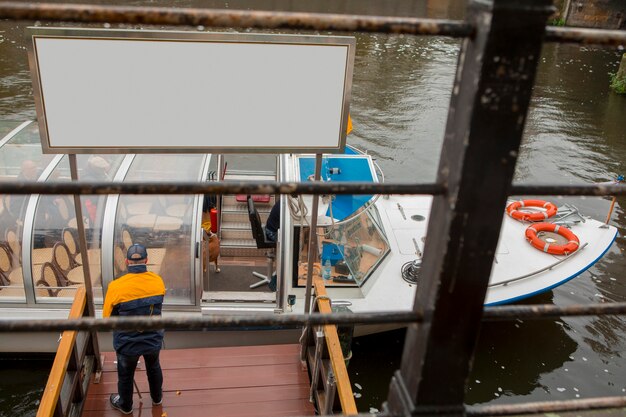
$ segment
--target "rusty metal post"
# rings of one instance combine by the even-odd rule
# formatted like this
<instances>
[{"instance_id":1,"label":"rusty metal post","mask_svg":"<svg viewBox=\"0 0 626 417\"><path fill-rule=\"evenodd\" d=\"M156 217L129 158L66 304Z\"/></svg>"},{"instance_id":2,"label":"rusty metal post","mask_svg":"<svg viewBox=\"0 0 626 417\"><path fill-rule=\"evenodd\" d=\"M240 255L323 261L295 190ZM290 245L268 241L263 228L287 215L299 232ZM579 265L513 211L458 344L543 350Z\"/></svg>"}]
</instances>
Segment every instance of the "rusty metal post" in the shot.
<instances>
[{"instance_id":1,"label":"rusty metal post","mask_svg":"<svg viewBox=\"0 0 626 417\"><path fill-rule=\"evenodd\" d=\"M311 312L311 300L313 276L312 278L314 260L318 258L317 237L317 223L319 200L319 195L314 195L311 213L311 220L309 233L308 248L307 275L304 305L304 314ZM301 361L306 361L306 351L309 343L310 333L309 326L303 327L303 334L301 338ZM316 154L316 161L315 166L314 181L318 182L321 176L322 154Z\"/></svg>"},{"instance_id":2,"label":"rusty metal post","mask_svg":"<svg viewBox=\"0 0 626 417\"><path fill-rule=\"evenodd\" d=\"M400 369L393 375L385 411L395 415L432 415L463 416L465 389L483 310L483 305L501 225L506 199L509 194L540 52L547 18L552 12L552 0L472 0L468 8L468 21L476 27L475 37L464 40L461 46L438 173L438 183L447 185L448 195L435 196L433 200L422 267L422 281L415 300L414 311L426 315L423 323L409 325Z\"/></svg>"},{"instance_id":3,"label":"rusty metal post","mask_svg":"<svg viewBox=\"0 0 626 417\"><path fill-rule=\"evenodd\" d=\"M92 285L88 255L86 232L84 225L81 202L80 199L80 194L73 194L77 227L79 238L79 249L83 266L84 279L86 294L87 315L90 317L95 317L94 295ZM102 372L102 362L101 362L97 332L92 330L90 331L91 347L93 351L96 368L96 372ZM70 170L72 181L78 181L77 159L75 154L69 154Z\"/></svg>"}]
</instances>

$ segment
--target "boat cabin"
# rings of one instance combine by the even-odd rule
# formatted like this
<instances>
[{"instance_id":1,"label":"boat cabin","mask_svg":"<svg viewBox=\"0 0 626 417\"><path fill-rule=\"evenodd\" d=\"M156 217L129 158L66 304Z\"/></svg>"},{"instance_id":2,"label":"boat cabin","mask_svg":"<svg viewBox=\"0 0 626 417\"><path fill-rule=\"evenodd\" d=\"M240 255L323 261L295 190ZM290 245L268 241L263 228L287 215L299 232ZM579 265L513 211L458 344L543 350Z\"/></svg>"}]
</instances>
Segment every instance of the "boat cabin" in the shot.
<instances>
[{"instance_id":1,"label":"boat cabin","mask_svg":"<svg viewBox=\"0 0 626 417\"><path fill-rule=\"evenodd\" d=\"M311 217L311 196L290 197L230 195L220 196L188 195L110 195L106 196L80 196L88 250L88 262L95 303L101 305L107 285L126 271L125 256L127 248L135 242L148 247L148 269L163 276L167 288L166 309L186 311L218 310L233 303L245 303L249 308L279 310L287 306L288 295L303 297L306 280L306 263ZM85 263L80 254L76 214L73 197L65 195L5 195L1 197L0 226L0 252L3 282L0 288L0 305L5 306L40 307L69 306L77 287L84 285ZM194 154L103 154L99 155L77 155L78 181L144 182L241 181L305 181L314 174L315 155L265 155L261 156ZM323 197L318 210L319 259L315 262L314 273L320 275L326 267L331 271L327 286L342 288L352 297L357 297L390 249L378 210L373 203L377 196L341 196ZM0 147L1 181L71 181L68 156L42 154L37 123L26 122L14 127L7 126ZM323 180L344 181L378 181L377 169L370 157L349 148L346 155L329 155L323 159L321 173ZM279 204L281 213L277 249L259 247L254 237L248 199L264 225L273 204ZM209 263L209 233L216 233L221 240L218 268ZM270 269L276 276L265 281L256 277L252 272L267 276Z\"/></svg>"}]
</instances>

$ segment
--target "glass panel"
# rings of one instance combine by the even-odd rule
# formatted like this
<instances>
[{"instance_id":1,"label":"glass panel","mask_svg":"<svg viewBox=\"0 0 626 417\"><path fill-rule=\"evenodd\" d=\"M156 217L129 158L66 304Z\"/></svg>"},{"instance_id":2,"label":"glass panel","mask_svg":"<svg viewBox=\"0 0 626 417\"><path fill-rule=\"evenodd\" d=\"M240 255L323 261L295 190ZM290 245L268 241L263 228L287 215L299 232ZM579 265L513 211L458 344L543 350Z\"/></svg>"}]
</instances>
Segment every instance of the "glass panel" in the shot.
<instances>
[{"instance_id":1,"label":"glass panel","mask_svg":"<svg viewBox=\"0 0 626 417\"><path fill-rule=\"evenodd\" d=\"M194 277L192 269L192 238L194 234L192 230L194 196L164 195L146 196L122 195L119 199L116 215L114 241L114 272L116 277L126 274L125 255L128 247L134 243L140 243L148 248L148 270L159 274L164 280L167 290L165 304L195 304L194 295ZM183 181L197 181L200 177L205 155L138 155L133 162L124 181L160 182Z\"/></svg>"},{"instance_id":2,"label":"glass panel","mask_svg":"<svg viewBox=\"0 0 626 417\"><path fill-rule=\"evenodd\" d=\"M0 302L9 301L25 301L24 280L24 273L22 262L22 238L25 220L25 213L30 196L0 194ZM54 155L42 155L40 141L36 123L32 123L8 141L5 145L0 148L0 182L21 180L30 181L35 181L52 159Z\"/></svg>"},{"instance_id":3,"label":"glass panel","mask_svg":"<svg viewBox=\"0 0 626 417\"><path fill-rule=\"evenodd\" d=\"M0 120L0 140L1 140L10 132L19 126L22 122L14 121Z\"/></svg>"},{"instance_id":4,"label":"glass panel","mask_svg":"<svg viewBox=\"0 0 626 417\"><path fill-rule=\"evenodd\" d=\"M320 261L314 272L322 276L327 275L326 285L353 286L361 286L376 268L380 261L389 251L389 245L385 235L377 225L380 218L375 206L370 206L366 211L346 222L323 228L318 228ZM298 273L298 286L306 285L306 261L301 263ZM306 259L308 251L306 244L308 237L305 231L304 243L299 259Z\"/></svg>"},{"instance_id":5,"label":"glass panel","mask_svg":"<svg viewBox=\"0 0 626 417\"><path fill-rule=\"evenodd\" d=\"M68 302L74 297L76 288L84 285L84 263L80 251L74 199L72 195L41 195L37 204L33 234L32 264L33 278L36 290L35 294L38 301L51 298L68 298ZM89 269L95 301L102 302L101 247L102 222L106 196L85 195L81 197L82 211L88 248ZM88 155L77 155L78 180L110 181L123 159L123 155L92 156ZM65 156L47 179L55 181L71 181L69 157Z\"/></svg>"}]
</instances>

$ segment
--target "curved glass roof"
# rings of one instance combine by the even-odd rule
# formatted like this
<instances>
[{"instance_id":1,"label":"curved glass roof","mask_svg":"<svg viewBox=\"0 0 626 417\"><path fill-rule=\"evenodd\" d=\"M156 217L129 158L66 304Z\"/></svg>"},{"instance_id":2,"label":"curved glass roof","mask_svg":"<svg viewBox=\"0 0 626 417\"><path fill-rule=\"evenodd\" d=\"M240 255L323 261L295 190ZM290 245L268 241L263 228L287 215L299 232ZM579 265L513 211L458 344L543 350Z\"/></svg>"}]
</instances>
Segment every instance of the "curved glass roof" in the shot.
<instances>
[{"instance_id":1,"label":"curved glass roof","mask_svg":"<svg viewBox=\"0 0 626 417\"><path fill-rule=\"evenodd\" d=\"M201 196L127 195L94 196L82 195L80 199L86 234L88 263L81 257L74 199L72 195L16 195L0 194L0 303L31 304L71 303L76 288L84 284L85 268L88 264L96 303L102 303L103 289L112 279L125 272L125 251L131 243L143 243L148 247L149 269L163 275L168 290L166 300L167 304L194 305L197 293L191 269L196 266L191 240L197 238L192 231L198 229L201 216ZM169 155L154 155L77 155L78 180L101 181L131 181L135 182L196 181L206 175L208 155ZM0 181L71 181L68 155L43 155L36 123L5 124L0 129Z\"/></svg>"}]
</instances>

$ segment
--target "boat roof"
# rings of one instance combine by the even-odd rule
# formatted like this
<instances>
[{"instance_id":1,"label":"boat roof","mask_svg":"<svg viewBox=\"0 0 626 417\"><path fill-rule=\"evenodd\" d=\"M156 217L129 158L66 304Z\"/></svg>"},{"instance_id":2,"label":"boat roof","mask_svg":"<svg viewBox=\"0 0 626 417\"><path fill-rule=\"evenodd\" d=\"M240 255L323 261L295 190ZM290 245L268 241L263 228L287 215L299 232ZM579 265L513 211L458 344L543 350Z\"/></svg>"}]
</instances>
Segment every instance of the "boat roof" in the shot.
<instances>
[{"instance_id":1,"label":"boat roof","mask_svg":"<svg viewBox=\"0 0 626 417\"><path fill-rule=\"evenodd\" d=\"M322 159L322 165L320 174L322 181L345 182L351 181L356 182L378 182L378 180L372 159L369 155L358 155L355 150L348 148L350 153L342 155L325 155ZM374 195L334 195L332 201L327 204L325 215L339 221L347 219L373 199ZM298 156L296 166L297 172L296 176L301 183L314 179L315 165L315 156Z\"/></svg>"}]
</instances>

